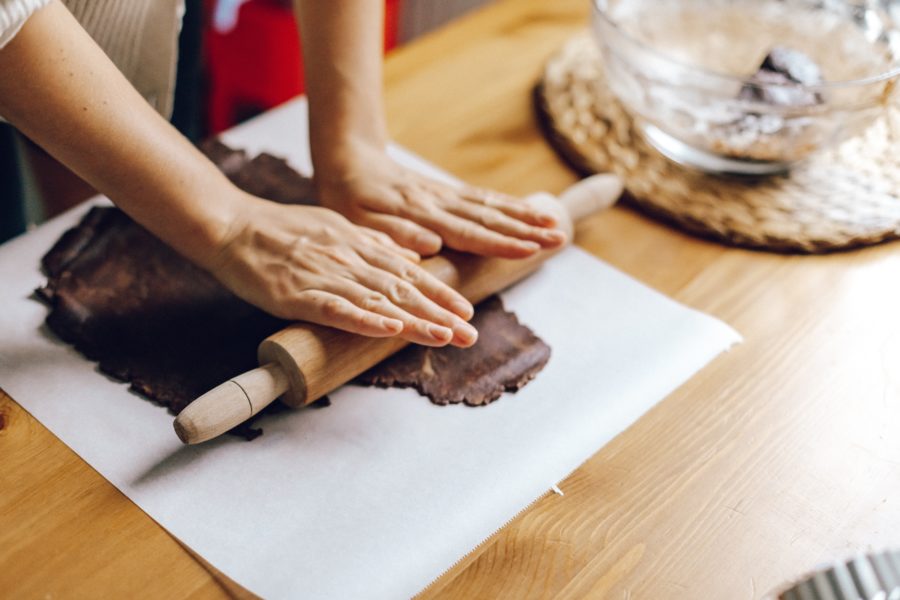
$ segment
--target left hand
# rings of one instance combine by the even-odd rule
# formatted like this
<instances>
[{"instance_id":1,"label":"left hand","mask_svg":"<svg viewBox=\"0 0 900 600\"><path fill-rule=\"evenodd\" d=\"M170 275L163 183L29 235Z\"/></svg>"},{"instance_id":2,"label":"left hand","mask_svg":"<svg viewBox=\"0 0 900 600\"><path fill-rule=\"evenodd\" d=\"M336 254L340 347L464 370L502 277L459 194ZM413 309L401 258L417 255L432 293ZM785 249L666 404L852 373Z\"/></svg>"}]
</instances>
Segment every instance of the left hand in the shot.
<instances>
[{"instance_id":1,"label":"left hand","mask_svg":"<svg viewBox=\"0 0 900 600\"><path fill-rule=\"evenodd\" d=\"M372 337L401 337L407 341L430 346L443 346L450 343L460 347L470 347L477 339L477 331L465 321L474 314L471 305L460 295L417 264L419 258L414 252L401 248L385 234L354 225L334 211L321 207L276 204L234 189L210 196L225 199L222 210L231 217L227 232L210 248L202 265L236 295L282 319L309 321Z\"/></svg>"},{"instance_id":2,"label":"left hand","mask_svg":"<svg viewBox=\"0 0 900 600\"><path fill-rule=\"evenodd\" d=\"M525 258L544 248L558 247L566 242L566 233L555 228L558 223L553 214L499 193L467 186L458 188L433 180L397 163L382 150L373 150L336 173L317 174L316 183L320 204L341 213L353 223L385 232L400 245L426 256L436 254L443 244L453 249L483 255L510 258Z\"/></svg>"}]
</instances>

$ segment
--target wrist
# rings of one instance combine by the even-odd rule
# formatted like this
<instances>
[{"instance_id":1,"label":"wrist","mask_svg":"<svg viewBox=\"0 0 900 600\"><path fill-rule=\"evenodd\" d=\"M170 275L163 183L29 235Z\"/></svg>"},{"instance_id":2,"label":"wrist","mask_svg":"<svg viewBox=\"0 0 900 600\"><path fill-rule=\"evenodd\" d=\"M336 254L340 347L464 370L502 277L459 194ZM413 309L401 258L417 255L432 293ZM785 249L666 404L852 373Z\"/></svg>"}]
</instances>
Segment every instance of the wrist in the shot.
<instances>
[{"instance_id":1,"label":"wrist","mask_svg":"<svg viewBox=\"0 0 900 600\"><path fill-rule=\"evenodd\" d=\"M214 272L226 253L227 248L245 226L246 220L253 198L226 180L224 187L214 195L215 201L198 203L198 212L187 219L190 224L177 243L173 244L176 249L200 267Z\"/></svg>"},{"instance_id":2,"label":"wrist","mask_svg":"<svg viewBox=\"0 0 900 600\"><path fill-rule=\"evenodd\" d=\"M388 142L388 134L375 131L353 131L353 133L335 133L333 129L325 135L314 127L310 137L310 144L311 156L315 172L323 176L330 175L340 175L346 172L355 170L367 161L385 154Z\"/></svg>"},{"instance_id":3,"label":"wrist","mask_svg":"<svg viewBox=\"0 0 900 600\"><path fill-rule=\"evenodd\" d=\"M388 159L386 142L374 141L363 139L345 139L338 143L329 144L327 148L313 153L314 181L315 185L318 190L325 188L343 185L358 178L361 174L377 168Z\"/></svg>"}]
</instances>

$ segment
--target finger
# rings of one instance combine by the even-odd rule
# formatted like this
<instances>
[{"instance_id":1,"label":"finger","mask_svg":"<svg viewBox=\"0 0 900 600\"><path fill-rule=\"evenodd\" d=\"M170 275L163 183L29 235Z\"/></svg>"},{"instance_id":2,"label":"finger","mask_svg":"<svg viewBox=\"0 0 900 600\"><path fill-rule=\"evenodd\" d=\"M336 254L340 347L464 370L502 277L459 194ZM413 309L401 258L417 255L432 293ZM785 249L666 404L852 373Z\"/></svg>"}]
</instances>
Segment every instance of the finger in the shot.
<instances>
[{"instance_id":1,"label":"finger","mask_svg":"<svg viewBox=\"0 0 900 600\"><path fill-rule=\"evenodd\" d=\"M363 249L360 253L366 261L375 266L391 273L412 284L422 291L425 295L443 307L451 311L467 321L473 316L474 310L471 304L458 292L418 265L412 265L390 254L379 249Z\"/></svg>"},{"instance_id":2,"label":"finger","mask_svg":"<svg viewBox=\"0 0 900 600\"><path fill-rule=\"evenodd\" d=\"M490 230L509 236L521 239L534 241L546 248L558 247L566 242L566 234L560 230L529 225L517 219L508 216L496 209L466 201L458 201L445 206L445 210L455 215L478 223Z\"/></svg>"},{"instance_id":3,"label":"finger","mask_svg":"<svg viewBox=\"0 0 900 600\"><path fill-rule=\"evenodd\" d=\"M442 244L441 237L436 233L422 226L407 219L386 214L373 212L367 212L354 220L358 224L385 233L393 239L399 245L414 251L424 256L430 256L439 252Z\"/></svg>"},{"instance_id":4,"label":"finger","mask_svg":"<svg viewBox=\"0 0 900 600\"><path fill-rule=\"evenodd\" d=\"M459 198L453 195L453 191L438 184L424 188L410 188L403 191L402 195L404 202L393 205L397 215L411 220L439 234L447 245L455 249L483 255L510 258L524 258L537 252L542 247L537 242L517 239L491 230L476 222L456 216L443 209L435 207L435 201L439 199L443 205L460 204Z\"/></svg>"},{"instance_id":5,"label":"finger","mask_svg":"<svg viewBox=\"0 0 900 600\"><path fill-rule=\"evenodd\" d=\"M473 221L459 217L442 210L419 211L414 218L423 225L435 231L441 235L446 245L457 250L488 256L493 256L505 258L524 258L532 255L540 250L541 246L536 241L522 240L490 230Z\"/></svg>"},{"instance_id":6,"label":"finger","mask_svg":"<svg viewBox=\"0 0 900 600\"><path fill-rule=\"evenodd\" d=\"M413 284L376 267L367 267L354 273L358 282L371 289L378 291L395 305L414 315L449 328L453 333L452 344L462 347L469 347L477 341L478 333L473 327L457 315L444 308L429 298Z\"/></svg>"},{"instance_id":7,"label":"finger","mask_svg":"<svg viewBox=\"0 0 900 600\"><path fill-rule=\"evenodd\" d=\"M544 227L554 227L558 225L558 217L547 210L533 206L522 200L500 193L473 187L467 187L460 190L459 194L462 198L499 210L509 216L529 224Z\"/></svg>"},{"instance_id":8,"label":"finger","mask_svg":"<svg viewBox=\"0 0 900 600\"><path fill-rule=\"evenodd\" d=\"M401 321L403 325L400 337L415 343L431 346L444 346L451 342L454 336L453 332L450 328L417 316L406 311L395 304L381 292L372 289L360 283L344 278L333 278L323 283L322 288L326 291L344 298L348 300L364 311L375 313L387 318Z\"/></svg>"},{"instance_id":9,"label":"finger","mask_svg":"<svg viewBox=\"0 0 900 600\"><path fill-rule=\"evenodd\" d=\"M370 240L374 241L377 245L382 246L392 253L399 254L403 259L415 263L420 263L421 257L416 251L403 247L396 242L387 234L380 231L364 226L360 228Z\"/></svg>"},{"instance_id":10,"label":"finger","mask_svg":"<svg viewBox=\"0 0 900 600\"><path fill-rule=\"evenodd\" d=\"M297 295L294 300L293 317L357 334L373 337L392 337L399 334L403 329L403 322L398 319L387 317L381 314L363 309L343 297L320 290L306 290Z\"/></svg>"}]
</instances>

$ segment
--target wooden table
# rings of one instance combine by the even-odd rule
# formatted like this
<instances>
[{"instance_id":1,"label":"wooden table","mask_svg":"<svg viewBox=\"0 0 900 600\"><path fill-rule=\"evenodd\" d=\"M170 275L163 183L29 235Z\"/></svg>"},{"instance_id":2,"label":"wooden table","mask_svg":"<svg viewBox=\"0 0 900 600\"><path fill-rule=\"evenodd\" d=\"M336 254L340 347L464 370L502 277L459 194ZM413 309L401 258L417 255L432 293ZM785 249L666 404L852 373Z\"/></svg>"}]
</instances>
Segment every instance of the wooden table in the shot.
<instances>
[{"instance_id":1,"label":"wooden table","mask_svg":"<svg viewBox=\"0 0 900 600\"><path fill-rule=\"evenodd\" d=\"M721 318L742 332L747 341L708 367L599 452L560 485L566 496L546 495L427 590L422 597L483 598L759 598L824 561L843 559L855 552L900 545L900 244L826 257L780 256L727 248L682 234L622 207L582 224L576 242L606 261L680 301ZM514 193L561 190L575 179L543 142L532 115L529 92L546 57L587 23L588 0L503 0L391 55L387 65L387 106L397 141L472 182ZM8 397L0 395L0 595L31 597L113 597L218 598L229 593L204 566Z\"/></svg>"}]
</instances>

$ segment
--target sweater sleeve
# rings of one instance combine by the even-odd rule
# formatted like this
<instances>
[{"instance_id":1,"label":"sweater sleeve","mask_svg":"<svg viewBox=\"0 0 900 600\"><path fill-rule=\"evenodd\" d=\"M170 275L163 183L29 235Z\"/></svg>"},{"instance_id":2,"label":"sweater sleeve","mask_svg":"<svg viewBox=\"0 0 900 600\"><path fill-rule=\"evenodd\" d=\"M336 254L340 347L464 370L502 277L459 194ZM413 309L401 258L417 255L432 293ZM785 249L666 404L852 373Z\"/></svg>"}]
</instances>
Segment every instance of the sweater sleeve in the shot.
<instances>
[{"instance_id":1,"label":"sweater sleeve","mask_svg":"<svg viewBox=\"0 0 900 600\"><path fill-rule=\"evenodd\" d=\"M50 3L51 0L0 0L0 50L15 36L26 21L34 12Z\"/></svg>"}]
</instances>

